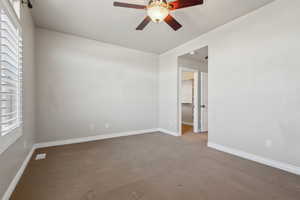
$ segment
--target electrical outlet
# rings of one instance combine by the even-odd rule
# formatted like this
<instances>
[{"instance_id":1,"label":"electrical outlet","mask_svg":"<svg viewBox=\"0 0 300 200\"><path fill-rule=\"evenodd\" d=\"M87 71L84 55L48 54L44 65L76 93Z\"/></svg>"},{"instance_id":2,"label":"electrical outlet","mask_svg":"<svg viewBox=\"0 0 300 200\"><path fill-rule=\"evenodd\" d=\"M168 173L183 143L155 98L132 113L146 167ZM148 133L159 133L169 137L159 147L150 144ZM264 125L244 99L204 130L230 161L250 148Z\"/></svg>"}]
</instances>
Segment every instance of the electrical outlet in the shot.
<instances>
[{"instance_id":1,"label":"electrical outlet","mask_svg":"<svg viewBox=\"0 0 300 200\"><path fill-rule=\"evenodd\" d=\"M268 148L270 148L273 144L272 140L269 139L265 141L265 146Z\"/></svg>"},{"instance_id":2,"label":"electrical outlet","mask_svg":"<svg viewBox=\"0 0 300 200\"><path fill-rule=\"evenodd\" d=\"M46 154L44 153L40 154L37 154L35 160L41 160L46 159Z\"/></svg>"},{"instance_id":3,"label":"electrical outlet","mask_svg":"<svg viewBox=\"0 0 300 200\"><path fill-rule=\"evenodd\" d=\"M95 124L91 123L89 126L90 131L93 132L95 131Z\"/></svg>"},{"instance_id":4,"label":"electrical outlet","mask_svg":"<svg viewBox=\"0 0 300 200\"><path fill-rule=\"evenodd\" d=\"M106 123L105 126L106 129L110 128L110 124L108 123Z\"/></svg>"},{"instance_id":5,"label":"electrical outlet","mask_svg":"<svg viewBox=\"0 0 300 200\"><path fill-rule=\"evenodd\" d=\"M28 148L27 147L27 141L24 141L23 144L24 149Z\"/></svg>"},{"instance_id":6,"label":"electrical outlet","mask_svg":"<svg viewBox=\"0 0 300 200\"><path fill-rule=\"evenodd\" d=\"M169 121L169 128L173 128L173 122L171 121Z\"/></svg>"}]
</instances>

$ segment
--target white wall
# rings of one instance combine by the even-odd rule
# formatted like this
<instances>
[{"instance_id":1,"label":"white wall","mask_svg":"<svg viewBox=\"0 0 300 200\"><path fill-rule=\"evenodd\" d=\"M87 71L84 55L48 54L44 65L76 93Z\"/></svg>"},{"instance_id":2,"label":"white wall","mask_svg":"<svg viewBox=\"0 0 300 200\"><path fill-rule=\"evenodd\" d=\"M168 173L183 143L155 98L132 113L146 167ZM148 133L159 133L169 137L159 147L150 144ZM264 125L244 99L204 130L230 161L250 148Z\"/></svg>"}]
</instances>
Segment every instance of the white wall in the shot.
<instances>
[{"instance_id":1,"label":"white wall","mask_svg":"<svg viewBox=\"0 0 300 200\"><path fill-rule=\"evenodd\" d=\"M194 80L182 80L182 89L181 93L182 91L181 98L181 103L193 103L193 86ZM192 72L192 76L194 75ZM183 74L185 73L184 71Z\"/></svg>"},{"instance_id":2,"label":"white wall","mask_svg":"<svg viewBox=\"0 0 300 200\"><path fill-rule=\"evenodd\" d=\"M38 142L44 142L112 133L157 128L157 90L158 56L154 54L146 53L117 46L86 39L43 29L36 29L36 41L37 91L38 102L37 115L37 138Z\"/></svg>"},{"instance_id":3,"label":"white wall","mask_svg":"<svg viewBox=\"0 0 300 200\"><path fill-rule=\"evenodd\" d=\"M16 174L21 165L28 153L31 149L34 142L35 136L35 76L34 69L35 71L34 62L34 24L30 13L28 9L24 8L21 15L21 21L23 37L23 127L17 130L13 133L7 135L6 137L14 138L18 133L23 135L3 153L0 156L0 198L2 198L10 183ZM4 138L0 138L1 141Z\"/></svg>"},{"instance_id":4,"label":"white wall","mask_svg":"<svg viewBox=\"0 0 300 200\"><path fill-rule=\"evenodd\" d=\"M182 94L181 94L182 112L182 122L185 123L193 123L193 84L194 80L193 79L185 80L183 78L181 86L181 90ZM183 72L182 76L192 76L192 78L194 77L194 73L192 72Z\"/></svg>"},{"instance_id":5,"label":"white wall","mask_svg":"<svg viewBox=\"0 0 300 200\"><path fill-rule=\"evenodd\" d=\"M300 28L299 24L300 14L300 0L278 0L270 4L230 23L218 28L160 56L159 79L159 126L170 131L177 132L178 92L178 78L177 57L191 51L208 45L209 51L209 141L215 143L285 163L300 166L300 149L299 145L300 137L300 67L299 53L300 49ZM267 147L266 143L271 141L272 145Z\"/></svg>"},{"instance_id":6,"label":"white wall","mask_svg":"<svg viewBox=\"0 0 300 200\"><path fill-rule=\"evenodd\" d=\"M183 105L182 103L182 123L189 123L186 125L190 125L188 124L192 125L193 123L193 104L189 103L188 104L184 103Z\"/></svg>"}]
</instances>

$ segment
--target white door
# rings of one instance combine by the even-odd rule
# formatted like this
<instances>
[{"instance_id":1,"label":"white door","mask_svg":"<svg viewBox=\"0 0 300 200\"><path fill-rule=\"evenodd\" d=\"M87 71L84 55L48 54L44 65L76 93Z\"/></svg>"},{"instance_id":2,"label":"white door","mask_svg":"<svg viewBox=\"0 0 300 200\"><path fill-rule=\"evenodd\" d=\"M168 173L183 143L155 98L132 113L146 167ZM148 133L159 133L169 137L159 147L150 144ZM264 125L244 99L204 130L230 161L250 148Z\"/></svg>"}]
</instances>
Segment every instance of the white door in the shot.
<instances>
[{"instance_id":1,"label":"white door","mask_svg":"<svg viewBox=\"0 0 300 200\"><path fill-rule=\"evenodd\" d=\"M208 130L208 73L201 72L201 120L201 132L207 132Z\"/></svg>"},{"instance_id":2,"label":"white door","mask_svg":"<svg viewBox=\"0 0 300 200\"><path fill-rule=\"evenodd\" d=\"M197 73L200 73L196 71L197 72L194 72L193 90L193 129L194 133L200 132L199 131L199 74Z\"/></svg>"}]
</instances>

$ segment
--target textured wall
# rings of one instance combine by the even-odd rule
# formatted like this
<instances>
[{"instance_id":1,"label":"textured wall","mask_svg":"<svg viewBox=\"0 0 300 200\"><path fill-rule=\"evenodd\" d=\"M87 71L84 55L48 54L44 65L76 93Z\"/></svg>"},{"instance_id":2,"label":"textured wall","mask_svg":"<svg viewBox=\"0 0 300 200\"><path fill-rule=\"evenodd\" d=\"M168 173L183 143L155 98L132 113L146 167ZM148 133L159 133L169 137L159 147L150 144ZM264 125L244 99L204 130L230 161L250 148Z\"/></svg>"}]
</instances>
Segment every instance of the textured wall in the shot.
<instances>
[{"instance_id":1,"label":"textured wall","mask_svg":"<svg viewBox=\"0 0 300 200\"><path fill-rule=\"evenodd\" d=\"M177 102L178 90L178 79L177 58L181 55L202 47L208 46L209 64L208 68L209 74L209 141L222 145L271 159L294 165L300 166L300 150L298 142L300 138L300 108L299 104L300 98L300 81L299 77L300 28L299 24L300 12L300 1L294 0L287 2L283 0L277 0L270 4L232 22L220 27L160 56L159 77L159 124L164 128L171 131L178 131L177 118L178 106Z\"/></svg>"},{"instance_id":2,"label":"textured wall","mask_svg":"<svg viewBox=\"0 0 300 200\"><path fill-rule=\"evenodd\" d=\"M157 55L134 50L86 39L56 32L40 29L36 29L37 69L37 93L38 101L37 124L38 142L43 142L90 136L104 134L157 128L157 79L158 57Z\"/></svg>"}]
</instances>

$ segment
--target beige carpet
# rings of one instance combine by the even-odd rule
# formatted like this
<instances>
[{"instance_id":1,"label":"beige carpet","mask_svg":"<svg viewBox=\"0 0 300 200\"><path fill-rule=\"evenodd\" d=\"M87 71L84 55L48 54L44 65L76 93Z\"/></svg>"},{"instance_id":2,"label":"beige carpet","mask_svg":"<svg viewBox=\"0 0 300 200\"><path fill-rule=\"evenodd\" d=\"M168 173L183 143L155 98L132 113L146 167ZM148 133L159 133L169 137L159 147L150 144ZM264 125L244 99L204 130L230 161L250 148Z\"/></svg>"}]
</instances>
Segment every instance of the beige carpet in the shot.
<instances>
[{"instance_id":1,"label":"beige carpet","mask_svg":"<svg viewBox=\"0 0 300 200\"><path fill-rule=\"evenodd\" d=\"M16 200L300 200L300 177L278 170L207 148L206 143L206 137L202 135L188 134L182 137L174 137L159 133L141 135L104 140L86 143L39 149L34 153L47 153L47 159L38 161L31 160L11 199Z\"/></svg>"}]
</instances>

